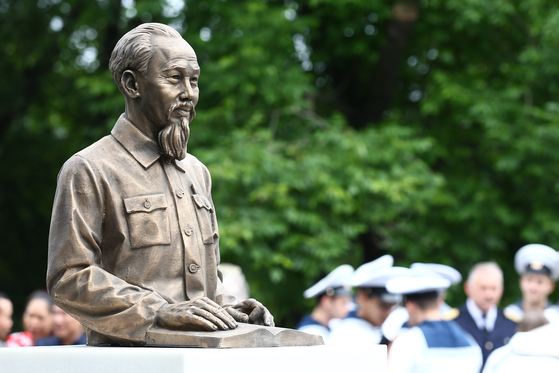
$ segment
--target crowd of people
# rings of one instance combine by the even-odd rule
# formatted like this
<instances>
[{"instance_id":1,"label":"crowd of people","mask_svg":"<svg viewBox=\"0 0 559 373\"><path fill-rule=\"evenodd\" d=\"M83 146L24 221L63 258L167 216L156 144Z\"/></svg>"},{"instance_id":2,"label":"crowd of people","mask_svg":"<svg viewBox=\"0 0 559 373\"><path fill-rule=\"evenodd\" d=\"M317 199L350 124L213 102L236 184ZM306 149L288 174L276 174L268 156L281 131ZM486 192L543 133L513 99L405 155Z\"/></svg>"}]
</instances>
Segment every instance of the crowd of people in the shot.
<instances>
[{"instance_id":1,"label":"crowd of people","mask_svg":"<svg viewBox=\"0 0 559 373\"><path fill-rule=\"evenodd\" d=\"M24 331L10 334L13 324L12 316L13 312L13 306L8 296L4 293L0 293L0 347L56 346L57 345L77 345L86 343L86 336L83 328L81 324L54 304L46 291L42 290L36 290L28 298L23 317L23 323Z\"/></svg>"},{"instance_id":2,"label":"crowd of people","mask_svg":"<svg viewBox=\"0 0 559 373\"><path fill-rule=\"evenodd\" d=\"M409 268L393 266L394 259L389 254L355 269L347 265L340 266L304 293L305 298L316 298L316 307L300 321L296 329L323 336L326 344L335 345L368 344L373 345L384 344L388 345L388 366L391 373L416 372L436 372L493 373L527 371L528 367L539 372L555 372L559 366L559 306L551 303L549 298L559 277L559 253L546 245L532 244L521 248L515 255L515 268L520 277L519 282L522 299L502 310L498 308L504 289L503 272L495 262L481 262L472 267L464 284L464 290L467 296L466 303L457 308L451 308L444 301L446 292L449 287L462 281L462 275L452 267L433 263L415 263ZM356 289L355 297L351 296L351 287Z\"/></svg>"}]
</instances>

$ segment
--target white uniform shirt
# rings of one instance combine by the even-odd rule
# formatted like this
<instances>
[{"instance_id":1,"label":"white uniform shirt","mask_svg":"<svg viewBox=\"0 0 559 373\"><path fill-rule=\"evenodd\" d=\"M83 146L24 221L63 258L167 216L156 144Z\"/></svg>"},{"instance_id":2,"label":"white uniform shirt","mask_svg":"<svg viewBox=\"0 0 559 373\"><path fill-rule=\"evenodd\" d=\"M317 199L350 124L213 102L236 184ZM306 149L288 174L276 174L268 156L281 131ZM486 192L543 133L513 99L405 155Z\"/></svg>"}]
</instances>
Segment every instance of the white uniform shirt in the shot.
<instances>
[{"instance_id":1,"label":"white uniform shirt","mask_svg":"<svg viewBox=\"0 0 559 373\"><path fill-rule=\"evenodd\" d=\"M452 323L455 325L451 328L457 332L448 336L449 340L456 340L456 333L462 337L462 344L458 347L436 347L430 346L426 336L420 327L413 327L407 332L397 337L393 342L389 352L388 361L389 373L396 373L478 373L482 365L482 355L481 350L475 341L456 324L451 321L434 321L429 323ZM448 328L449 324L443 325L443 334ZM452 346L452 343L443 343L443 345Z\"/></svg>"},{"instance_id":2,"label":"white uniform shirt","mask_svg":"<svg viewBox=\"0 0 559 373\"><path fill-rule=\"evenodd\" d=\"M519 333L515 334L511 340L510 343L494 351L489 357L484 368L483 373L519 373L532 372L536 373L553 372L559 372L559 338L556 337L559 335L559 324L550 324L529 332Z\"/></svg>"},{"instance_id":3,"label":"white uniform shirt","mask_svg":"<svg viewBox=\"0 0 559 373\"><path fill-rule=\"evenodd\" d=\"M326 344L330 334L330 330L324 326L315 324L310 324L312 325L306 325L297 329L298 330L307 333L315 335L318 335L323 337L325 343Z\"/></svg>"},{"instance_id":4,"label":"white uniform shirt","mask_svg":"<svg viewBox=\"0 0 559 373\"><path fill-rule=\"evenodd\" d=\"M382 339L382 334L380 328L375 326L363 319L355 317L350 317L340 321L336 327L331 331L328 344L335 345L378 345Z\"/></svg>"}]
</instances>

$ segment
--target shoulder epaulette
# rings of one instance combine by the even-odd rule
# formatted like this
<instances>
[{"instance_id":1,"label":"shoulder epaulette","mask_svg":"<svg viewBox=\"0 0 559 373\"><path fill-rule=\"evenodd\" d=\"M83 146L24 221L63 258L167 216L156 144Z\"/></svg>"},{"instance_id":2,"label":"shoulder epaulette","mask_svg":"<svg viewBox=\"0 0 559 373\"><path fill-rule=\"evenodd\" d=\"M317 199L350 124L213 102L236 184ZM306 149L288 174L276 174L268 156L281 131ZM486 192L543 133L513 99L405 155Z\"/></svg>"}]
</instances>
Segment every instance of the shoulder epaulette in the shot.
<instances>
[{"instance_id":1,"label":"shoulder epaulette","mask_svg":"<svg viewBox=\"0 0 559 373\"><path fill-rule=\"evenodd\" d=\"M506 318L516 323L519 323L522 319L522 318L519 314L515 312L511 312L510 310L505 309L503 313Z\"/></svg>"},{"instance_id":2,"label":"shoulder epaulette","mask_svg":"<svg viewBox=\"0 0 559 373\"><path fill-rule=\"evenodd\" d=\"M458 317L460 313L459 309L455 308L452 308L443 315L443 320L452 320Z\"/></svg>"}]
</instances>

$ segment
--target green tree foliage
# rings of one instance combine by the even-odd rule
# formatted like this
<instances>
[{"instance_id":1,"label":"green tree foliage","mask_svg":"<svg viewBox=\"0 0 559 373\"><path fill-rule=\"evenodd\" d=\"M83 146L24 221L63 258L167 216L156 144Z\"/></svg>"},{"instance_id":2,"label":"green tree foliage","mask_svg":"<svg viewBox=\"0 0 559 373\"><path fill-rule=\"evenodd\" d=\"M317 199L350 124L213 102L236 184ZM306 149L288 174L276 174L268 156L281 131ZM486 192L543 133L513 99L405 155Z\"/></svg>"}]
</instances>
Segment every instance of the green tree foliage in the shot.
<instances>
[{"instance_id":1,"label":"green tree foliage","mask_svg":"<svg viewBox=\"0 0 559 373\"><path fill-rule=\"evenodd\" d=\"M109 132L125 104L108 71L107 62L114 44L126 31L145 21L167 22L179 30L197 52L202 71L200 80L201 96L188 149L210 168L220 228L222 259L243 266L254 296L270 307L280 325L292 326L310 304L302 301L302 291L339 264L349 263L355 266L389 252L401 266L417 261L447 263L465 274L474 262L494 259L506 270L507 290L504 302L512 302L518 295L512 260L517 249L527 242L540 242L559 248L558 197L559 120L559 8L550 0L493 0L352 1L312 0L302 1L96 0L0 0L0 98L0 229L3 237L0 258L0 287L10 291L21 311L22 300L32 289L44 286L48 229L57 171L69 156ZM450 303L464 300L461 289L452 289Z\"/></svg>"}]
</instances>

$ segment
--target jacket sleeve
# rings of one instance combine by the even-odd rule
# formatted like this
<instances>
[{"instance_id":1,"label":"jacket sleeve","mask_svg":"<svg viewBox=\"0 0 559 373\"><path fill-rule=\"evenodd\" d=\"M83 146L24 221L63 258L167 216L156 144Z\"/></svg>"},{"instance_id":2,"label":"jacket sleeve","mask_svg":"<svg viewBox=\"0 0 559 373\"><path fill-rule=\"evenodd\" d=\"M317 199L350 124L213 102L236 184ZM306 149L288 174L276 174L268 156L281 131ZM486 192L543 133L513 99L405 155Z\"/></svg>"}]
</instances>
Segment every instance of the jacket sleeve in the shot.
<instances>
[{"instance_id":1,"label":"jacket sleeve","mask_svg":"<svg viewBox=\"0 0 559 373\"><path fill-rule=\"evenodd\" d=\"M50 229L48 251L47 286L55 304L73 316L84 326L118 341L145 342L147 331L154 323L157 312L167 302L156 293L130 284L103 269L102 264L103 258L102 253L103 229L107 197L104 182L98 171L86 160L77 154L67 161L59 173Z\"/></svg>"}]
</instances>

